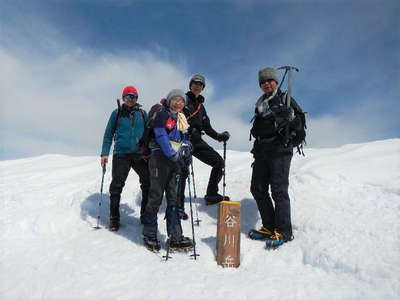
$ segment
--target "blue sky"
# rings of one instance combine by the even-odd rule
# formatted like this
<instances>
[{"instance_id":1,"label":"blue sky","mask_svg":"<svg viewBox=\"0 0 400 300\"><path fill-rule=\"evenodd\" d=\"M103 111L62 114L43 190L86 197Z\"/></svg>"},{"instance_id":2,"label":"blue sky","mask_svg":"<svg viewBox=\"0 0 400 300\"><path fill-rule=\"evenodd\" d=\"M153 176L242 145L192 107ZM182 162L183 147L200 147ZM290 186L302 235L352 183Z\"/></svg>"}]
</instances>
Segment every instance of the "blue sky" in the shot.
<instances>
[{"instance_id":1,"label":"blue sky","mask_svg":"<svg viewBox=\"0 0 400 300\"><path fill-rule=\"evenodd\" d=\"M60 1L38 1L2 0L0 4L0 62L5 68L0 80L2 146L0 159L9 159L49 153L79 155L98 155L105 123L124 85L133 84L139 89L143 106L147 109L174 88L187 89L188 78L199 72L207 77L206 106L216 131L229 130L232 134L230 149L246 151L252 146L248 141L248 129L255 101L260 94L257 79L258 70L267 66L296 65L301 71L294 75L293 95L308 113L309 134L308 143L310 147L335 147L343 144L398 137L400 130L399 114L400 22L397 15L400 10L398 1L170 1Z\"/></svg>"}]
</instances>

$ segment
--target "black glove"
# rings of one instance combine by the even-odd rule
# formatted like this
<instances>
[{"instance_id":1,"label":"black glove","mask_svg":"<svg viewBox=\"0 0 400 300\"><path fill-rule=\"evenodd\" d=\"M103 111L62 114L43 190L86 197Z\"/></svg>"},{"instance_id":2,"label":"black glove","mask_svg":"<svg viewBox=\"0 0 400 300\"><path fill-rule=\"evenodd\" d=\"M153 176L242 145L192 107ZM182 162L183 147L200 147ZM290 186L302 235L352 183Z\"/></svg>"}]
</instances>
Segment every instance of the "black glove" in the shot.
<instances>
[{"instance_id":1,"label":"black glove","mask_svg":"<svg viewBox=\"0 0 400 300\"><path fill-rule=\"evenodd\" d=\"M175 154L169 158L172 162L177 163L175 164L179 167L185 167L190 165L192 161L191 150L191 146L188 144L183 144Z\"/></svg>"},{"instance_id":2,"label":"black glove","mask_svg":"<svg viewBox=\"0 0 400 300\"><path fill-rule=\"evenodd\" d=\"M228 140L229 140L230 136L229 132L225 131L223 132L218 134L216 139L218 139L216 140L220 142L224 142Z\"/></svg>"},{"instance_id":3,"label":"black glove","mask_svg":"<svg viewBox=\"0 0 400 300\"><path fill-rule=\"evenodd\" d=\"M168 158L171 160L171 161L177 164L179 164L180 158L179 152L176 152L175 154Z\"/></svg>"},{"instance_id":4,"label":"black glove","mask_svg":"<svg viewBox=\"0 0 400 300\"><path fill-rule=\"evenodd\" d=\"M183 166L189 166L192 162L192 158L191 151L192 153L192 148L190 144L183 144L178 151L182 161Z\"/></svg>"}]
</instances>

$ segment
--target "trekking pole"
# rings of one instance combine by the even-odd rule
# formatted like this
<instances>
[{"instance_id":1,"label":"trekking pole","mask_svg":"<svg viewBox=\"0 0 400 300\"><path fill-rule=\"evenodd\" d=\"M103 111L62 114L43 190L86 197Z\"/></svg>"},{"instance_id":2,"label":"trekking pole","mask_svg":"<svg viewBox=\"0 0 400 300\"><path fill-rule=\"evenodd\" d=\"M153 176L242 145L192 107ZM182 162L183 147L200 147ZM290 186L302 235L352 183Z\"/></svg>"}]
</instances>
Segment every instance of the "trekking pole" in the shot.
<instances>
[{"instance_id":1,"label":"trekking pole","mask_svg":"<svg viewBox=\"0 0 400 300\"><path fill-rule=\"evenodd\" d=\"M102 203L103 193L103 188L104 178L106 171L106 164L103 164L102 167L102 179L101 183L100 198L98 206L97 226L96 226L92 228L99 229L100 229L100 215Z\"/></svg>"},{"instance_id":2,"label":"trekking pole","mask_svg":"<svg viewBox=\"0 0 400 300\"><path fill-rule=\"evenodd\" d=\"M176 199L179 199L180 193L180 179L181 173L180 175L181 169L178 169L178 171L176 174ZM170 250L170 245L171 235L168 235L168 238L166 242L167 247L166 251L166 255L163 256L164 259L165 257L165 261L167 261L173 257L169 256ZM168 220L167 221L168 223Z\"/></svg>"},{"instance_id":3,"label":"trekking pole","mask_svg":"<svg viewBox=\"0 0 400 300\"><path fill-rule=\"evenodd\" d=\"M226 144L227 144L225 140L223 143L223 159L224 163L223 172L223 200L225 200L225 191L226 185L225 178L226 158Z\"/></svg>"},{"instance_id":4,"label":"trekking pole","mask_svg":"<svg viewBox=\"0 0 400 300\"><path fill-rule=\"evenodd\" d=\"M278 70L283 69L285 70L285 74L287 71L288 76L288 80L286 98L286 102L287 108L290 108L291 98L291 87L292 71L294 70L298 72L299 70L298 68L291 66L281 66L283 67L279 67ZM289 125L288 123L285 129L285 143L287 147L287 145L289 141Z\"/></svg>"},{"instance_id":5,"label":"trekking pole","mask_svg":"<svg viewBox=\"0 0 400 300\"><path fill-rule=\"evenodd\" d=\"M169 256L170 250L170 236L169 236L166 242L167 246L166 255L162 256L162 258L165 258L165 261L169 261L167 260L173 257Z\"/></svg>"},{"instance_id":6,"label":"trekking pole","mask_svg":"<svg viewBox=\"0 0 400 300\"><path fill-rule=\"evenodd\" d=\"M199 224L201 221L198 216L198 204L196 192L195 180L194 176L193 161L191 163L191 173L193 185L194 199L195 205L196 219L195 221L197 226L199 226Z\"/></svg>"},{"instance_id":7,"label":"trekking pole","mask_svg":"<svg viewBox=\"0 0 400 300\"><path fill-rule=\"evenodd\" d=\"M192 236L193 242L193 248L194 252L191 256L192 258L193 256L196 261L198 255L199 257L200 255L196 253L196 244L195 239L194 226L193 217L192 200L191 189L190 184L191 186L190 177L191 176L188 176L188 180L189 194L190 212L191 216Z\"/></svg>"}]
</instances>

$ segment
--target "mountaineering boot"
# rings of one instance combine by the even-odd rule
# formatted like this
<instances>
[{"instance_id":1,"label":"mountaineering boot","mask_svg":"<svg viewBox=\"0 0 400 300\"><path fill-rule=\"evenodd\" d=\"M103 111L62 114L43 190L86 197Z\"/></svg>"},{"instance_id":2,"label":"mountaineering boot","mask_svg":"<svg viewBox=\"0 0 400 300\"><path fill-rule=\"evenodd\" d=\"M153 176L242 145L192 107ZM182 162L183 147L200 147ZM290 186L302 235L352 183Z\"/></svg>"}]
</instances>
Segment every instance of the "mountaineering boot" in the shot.
<instances>
[{"instance_id":1,"label":"mountaineering boot","mask_svg":"<svg viewBox=\"0 0 400 300\"><path fill-rule=\"evenodd\" d=\"M158 238L152 238L144 237L143 240L145 247L150 251L154 252L158 252L161 248L160 243L157 239Z\"/></svg>"},{"instance_id":2,"label":"mountaineering boot","mask_svg":"<svg viewBox=\"0 0 400 300\"><path fill-rule=\"evenodd\" d=\"M118 231L120 226L120 221L119 217L118 217L112 216L114 217L110 217L109 223L109 227L111 231Z\"/></svg>"},{"instance_id":3,"label":"mountaineering boot","mask_svg":"<svg viewBox=\"0 0 400 300\"><path fill-rule=\"evenodd\" d=\"M193 248L193 243L191 239L187 237L182 236L180 240L178 241L174 240L170 240L169 245L170 249L173 251L183 250L187 250Z\"/></svg>"},{"instance_id":4,"label":"mountaineering boot","mask_svg":"<svg viewBox=\"0 0 400 300\"><path fill-rule=\"evenodd\" d=\"M173 206L168 206L166 211L167 229L167 233L170 240L178 241L181 239L182 235L181 218L180 218L178 213L179 209L177 207Z\"/></svg>"},{"instance_id":5,"label":"mountaineering boot","mask_svg":"<svg viewBox=\"0 0 400 300\"><path fill-rule=\"evenodd\" d=\"M277 230L275 229L273 235L265 240L266 244L266 249L275 249L287 242L288 242L294 239L293 235L287 236L284 235Z\"/></svg>"},{"instance_id":6,"label":"mountaineering boot","mask_svg":"<svg viewBox=\"0 0 400 300\"><path fill-rule=\"evenodd\" d=\"M188 238L183 236L181 224L181 220L179 216L179 208L172 206L168 206L166 211L167 227L167 231L169 238L169 246L172 251L176 250L189 249L193 247L193 242Z\"/></svg>"},{"instance_id":7,"label":"mountaineering boot","mask_svg":"<svg viewBox=\"0 0 400 300\"><path fill-rule=\"evenodd\" d=\"M225 197L217 193L213 194L208 194L204 196L204 199L206 203L206 205L211 205L216 204L222 201L229 201L230 199L229 197L225 195Z\"/></svg>"},{"instance_id":8,"label":"mountaineering boot","mask_svg":"<svg viewBox=\"0 0 400 300\"><path fill-rule=\"evenodd\" d=\"M188 215L185 213L184 209L180 208L178 208L177 213L179 218L183 220L187 220L188 219Z\"/></svg>"},{"instance_id":9,"label":"mountaineering boot","mask_svg":"<svg viewBox=\"0 0 400 300\"><path fill-rule=\"evenodd\" d=\"M259 229L253 229L248 232L248 236L250 239L257 240L266 240L266 239L271 237L274 235L274 231L266 228L263 226Z\"/></svg>"}]
</instances>

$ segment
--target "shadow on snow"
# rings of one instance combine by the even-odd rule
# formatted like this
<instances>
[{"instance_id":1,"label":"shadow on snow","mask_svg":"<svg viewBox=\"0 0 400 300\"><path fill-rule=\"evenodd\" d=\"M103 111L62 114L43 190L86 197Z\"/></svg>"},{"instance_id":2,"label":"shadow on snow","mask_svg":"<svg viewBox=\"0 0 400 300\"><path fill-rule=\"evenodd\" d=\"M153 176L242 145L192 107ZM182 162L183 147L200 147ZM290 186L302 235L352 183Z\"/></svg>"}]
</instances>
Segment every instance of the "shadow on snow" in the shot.
<instances>
[{"instance_id":1,"label":"shadow on snow","mask_svg":"<svg viewBox=\"0 0 400 300\"><path fill-rule=\"evenodd\" d=\"M82 219L89 223L93 227L97 225L97 218L100 214L100 220L99 224L102 229L108 230L109 222L109 194L105 194L101 197L101 193L94 193L85 199L81 204L81 211L80 215ZM120 235L137 244L142 244L141 225L138 217L132 216L135 210L125 203L120 203L120 212L121 228L116 232L109 232L111 233ZM139 198L139 204L141 200L140 195L135 198ZM99 203L101 200L101 205L99 210Z\"/></svg>"}]
</instances>

